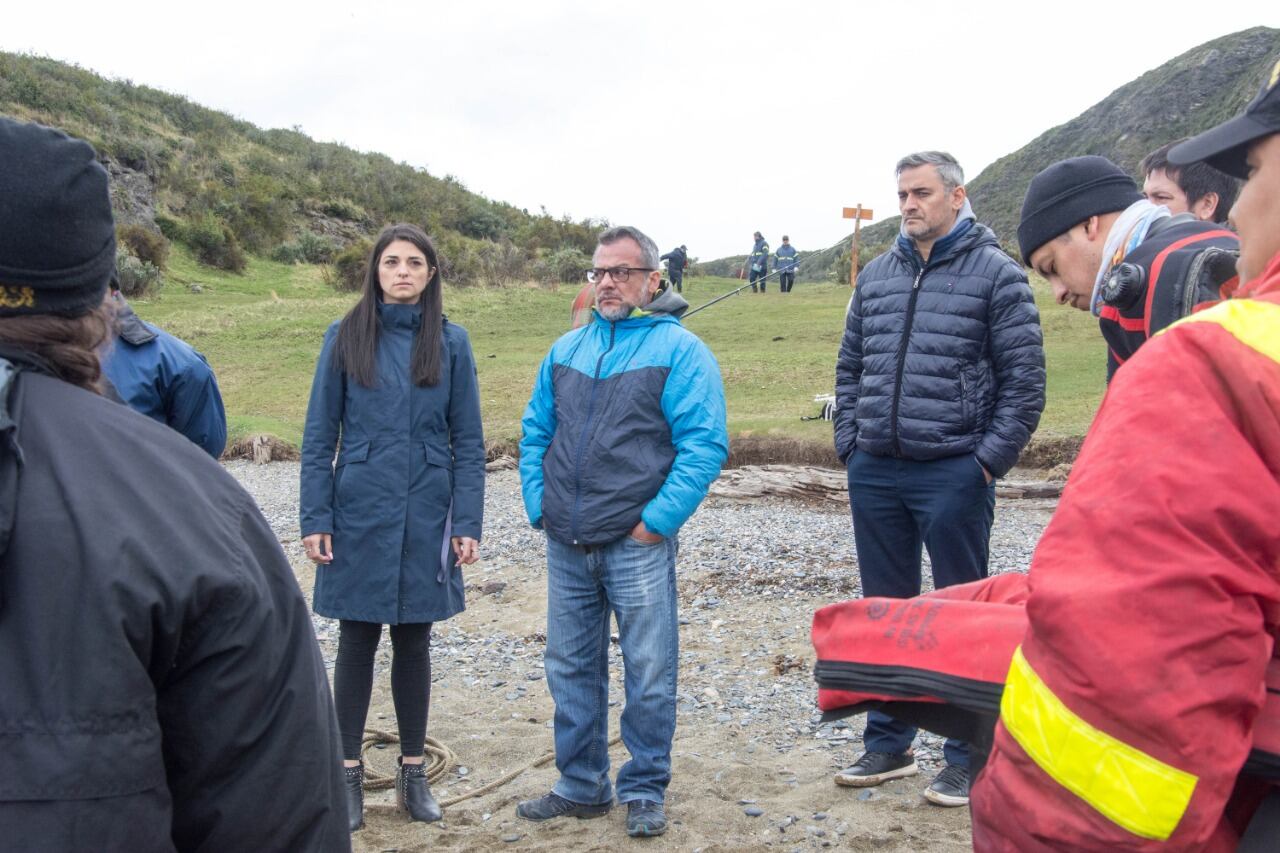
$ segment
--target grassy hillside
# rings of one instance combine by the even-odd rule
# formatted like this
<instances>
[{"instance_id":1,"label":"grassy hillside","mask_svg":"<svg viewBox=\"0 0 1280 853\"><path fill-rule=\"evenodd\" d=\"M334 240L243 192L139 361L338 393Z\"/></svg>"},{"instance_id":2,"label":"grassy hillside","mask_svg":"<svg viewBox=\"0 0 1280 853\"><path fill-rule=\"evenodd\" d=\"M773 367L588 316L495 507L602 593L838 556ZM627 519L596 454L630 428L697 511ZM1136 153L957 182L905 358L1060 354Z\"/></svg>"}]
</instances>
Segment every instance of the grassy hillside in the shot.
<instances>
[{"instance_id":1,"label":"grassy hillside","mask_svg":"<svg viewBox=\"0 0 1280 853\"><path fill-rule=\"evenodd\" d=\"M577 222L529 212L470 192L454 176L439 177L376 153L361 153L341 145L316 142L297 130L265 129L154 88L105 78L83 69L48 59L0 52L0 114L57 127L91 142L110 171L117 222L161 229L168 237L208 250L202 257L232 270L245 253L322 262L394 221L416 222L438 239L452 281L557 278L583 268L601 223L590 220Z\"/></svg>"},{"instance_id":2,"label":"grassy hillside","mask_svg":"<svg viewBox=\"0 0 1280 853\"><path fill-rule=\"evenodd\" d=\"M349 308L353 297L335 295L323 282L318 268L253 259L245 276L230 275L201 267L181 248L172 260L169 282L154 298L132 303L141 316L190 341L206 355L217 372L226 403L233 438L265 432L299 443L315 361L324 329ZM725 378L732 435L761 436L829 446L830 423L799 420L820 410L811 397L831 390L848 288L830 284L799 285L790 295L742 293L690 318L687 324L713 348ZM569 306L577 288L516 287L500 289L447 289L444 302L450 318L468 328L477 357L487 437L511 442L519 437L519 422L538 365L554 339L567 329ZM1104 353L1095 325L1086 314L1052 304L1042 283L1036 288L1048 342L1049 404L1040 433L1076 435L1085 431L1104 389ZM739 284L733 279L687 278L685 293L695 307Z\"/></svg>"}]
</instances>

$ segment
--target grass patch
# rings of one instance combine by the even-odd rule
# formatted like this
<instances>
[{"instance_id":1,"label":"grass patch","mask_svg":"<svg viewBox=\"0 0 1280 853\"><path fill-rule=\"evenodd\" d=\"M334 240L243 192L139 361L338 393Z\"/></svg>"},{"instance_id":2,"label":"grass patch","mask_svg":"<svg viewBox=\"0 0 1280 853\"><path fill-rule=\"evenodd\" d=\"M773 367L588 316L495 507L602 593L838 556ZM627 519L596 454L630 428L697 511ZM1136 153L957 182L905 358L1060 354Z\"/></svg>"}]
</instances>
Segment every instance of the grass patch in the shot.
<instances>
[{"instance_id":1,"label":"grass patch","mask_svg":"<svg viewBox=\"0 0 1280 853\"><path fill-rule=\"evenodd\" d=\"M132 303L139 315L190 342L207 357L217 373L227 409L231 440L265 432L299 444L311 382L324 329L354 303L355 296L336 294L325 285L316 266L280 264L252 256L242 277L199 266L184 246L174 244L165 286L154 297ZM725 377L731 434L755 455L769 444L831 445L830 422L799 420L820 411L811 396L830 391L849 290L844 285L804 283L785 296L772 287L764 296L746 291L690 318L686 325L712 347ZM487 438L497 442L518 440L520 419L539 364L553 340L567 329L574 286L555 291L528 286L445 289L445 313L469 330L478 366ZM1085 432L1105 388L1105 351L1095 323L1087 314L1053 304L1042 281L1035 284L1046 335L1049 403L1039 433L1072 436ZM695 307L739 285L735 279L687 278L683 293Z\"/></svg>"}]
</instances>

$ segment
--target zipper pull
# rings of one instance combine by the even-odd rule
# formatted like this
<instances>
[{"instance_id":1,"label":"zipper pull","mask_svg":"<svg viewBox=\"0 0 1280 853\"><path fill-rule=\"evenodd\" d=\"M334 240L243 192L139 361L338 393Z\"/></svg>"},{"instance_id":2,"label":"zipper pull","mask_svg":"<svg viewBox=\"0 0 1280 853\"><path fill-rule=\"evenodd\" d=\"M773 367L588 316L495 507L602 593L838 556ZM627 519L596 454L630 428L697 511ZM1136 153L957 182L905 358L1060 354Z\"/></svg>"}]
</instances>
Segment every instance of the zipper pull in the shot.
<instances>
[{"instance_id":1,"label":"zipper pull","mask_svg":"<svg viewBox=\"0 0 1280 853\"><path fill-rule=\"evenodd\" d=\"M913 290L918 289L923 275L923 268L918 272L913 284Z\"/></svg>"}]
</instances>

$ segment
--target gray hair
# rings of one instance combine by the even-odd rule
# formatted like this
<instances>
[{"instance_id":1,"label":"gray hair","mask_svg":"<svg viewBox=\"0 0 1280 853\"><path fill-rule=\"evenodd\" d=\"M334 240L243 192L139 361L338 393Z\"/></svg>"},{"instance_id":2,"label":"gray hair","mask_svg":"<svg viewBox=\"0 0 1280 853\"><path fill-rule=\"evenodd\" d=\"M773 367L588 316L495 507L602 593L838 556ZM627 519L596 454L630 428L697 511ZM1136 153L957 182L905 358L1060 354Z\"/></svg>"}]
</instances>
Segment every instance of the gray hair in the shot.
<instances>
[{"instance_id":1,"label":"gray hair","mask_svg":"<svg viewBox=\"0 0 1280 853\"><path fill-rule=\"evenodd\" d=\"M655 270L660 268L660 252L655 242L649 237L638 229L632 226L615 226L601 233L597 239L598 245L609 245L624 239L630 239L639 245L645 266Z\"/></svg>"},{"instance_id":2,"label":"gray hair","mask_svg":"<svg viewBox=\"0 0 1280 853\"><path fill-rule=\"evenodd\" d=\"M933 165L942 181L945 188L948 192L964 184L963 171L958 162L953 156L946 152L938 151L923 151L910 154L898 161L895 171L895 177L900 177L903 171L925 165Z\"/></svg>"}]
</instances>

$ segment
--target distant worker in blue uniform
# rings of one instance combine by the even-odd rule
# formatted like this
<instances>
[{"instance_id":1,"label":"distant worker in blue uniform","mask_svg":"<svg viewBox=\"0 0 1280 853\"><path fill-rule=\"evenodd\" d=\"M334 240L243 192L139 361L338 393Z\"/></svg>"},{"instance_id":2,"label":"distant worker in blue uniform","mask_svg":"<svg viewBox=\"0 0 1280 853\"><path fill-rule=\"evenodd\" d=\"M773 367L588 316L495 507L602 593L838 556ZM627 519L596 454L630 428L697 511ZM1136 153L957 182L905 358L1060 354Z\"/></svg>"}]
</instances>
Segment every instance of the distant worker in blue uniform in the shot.
<instances>
[{"instance_id":1,"label":"distant worker in blue uniform","mask_svg":"<svg viewBox=\"0 0 1280 853\"><path fill-rule=\"evenodd\" d=\"M788 235L783 235L782 244L777 250L775 256L774 270L779 274L779 285L782 293L789 293L794 285L795 277L795 272L798 267L797 250L790 244Z\"/></svg>"},{"instance_id":2,"label":"distant worker in blue uniform","mask_svg":"<svg viewBox=\"0 0 1280 853\"><path fill-rule=\"evenodd\" d=\"M749 279L753 292L765 293L767 270L770 254L770 247L758 230L754 235L754 245L747 262L749 274Z\"/></svg>"},{"instance_id":3,"label":"distant worker in blue uniform","mask_svg":"<svg viewBox=\"0 0 1280 853\"><path fill-rule=\"evenodd\" d=\"M138 317L119 291L118 281L113 277L108 301L116 314L116 337L103 358L102 368L121 400L131 408L178 431L214 458L219 458L225 447L227 431L224 407L214 373L202 354L185 342Z\"/></svg>"}]
</instances>

